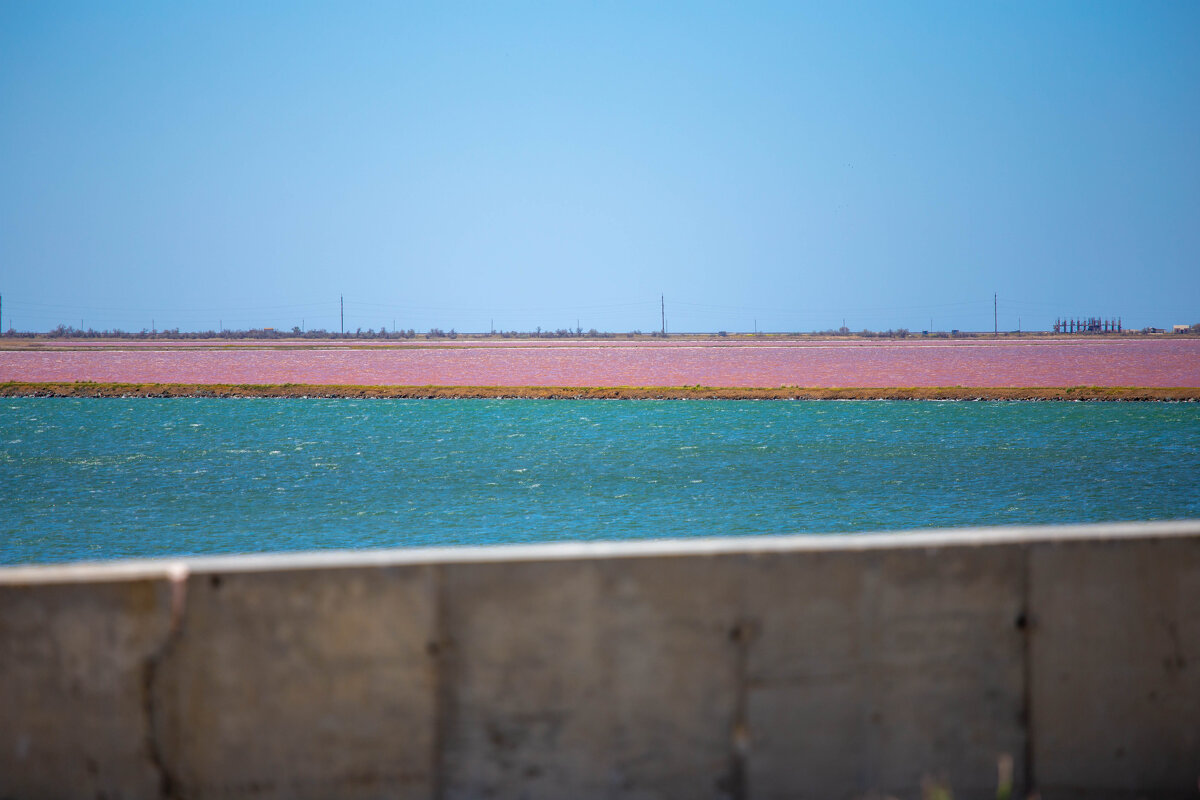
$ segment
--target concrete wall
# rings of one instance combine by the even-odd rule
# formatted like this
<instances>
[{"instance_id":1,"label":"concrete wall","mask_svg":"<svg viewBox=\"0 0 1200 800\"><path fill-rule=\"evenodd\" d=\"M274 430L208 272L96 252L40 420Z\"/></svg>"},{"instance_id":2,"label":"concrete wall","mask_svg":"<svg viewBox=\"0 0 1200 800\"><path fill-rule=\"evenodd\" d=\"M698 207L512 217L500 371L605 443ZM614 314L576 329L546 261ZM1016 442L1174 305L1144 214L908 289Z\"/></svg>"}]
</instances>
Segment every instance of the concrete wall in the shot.
<instances>
[{"instance_id":1,"label":"concrete wall","mask_svg":"<svg viewBox=\"0 0 1200 800\"><path fill-rule=\"evenodd\" d=\"M939 779L959 798L996 798L998 757L1012 757L1017 798L1036 788L1043 798L1197 797L1200 774L1200 522L1150 525L934 532L848 537L799 537L265 556L0 569L0 798L569 798L915 798Z\"/></svg>"}]
</instances>

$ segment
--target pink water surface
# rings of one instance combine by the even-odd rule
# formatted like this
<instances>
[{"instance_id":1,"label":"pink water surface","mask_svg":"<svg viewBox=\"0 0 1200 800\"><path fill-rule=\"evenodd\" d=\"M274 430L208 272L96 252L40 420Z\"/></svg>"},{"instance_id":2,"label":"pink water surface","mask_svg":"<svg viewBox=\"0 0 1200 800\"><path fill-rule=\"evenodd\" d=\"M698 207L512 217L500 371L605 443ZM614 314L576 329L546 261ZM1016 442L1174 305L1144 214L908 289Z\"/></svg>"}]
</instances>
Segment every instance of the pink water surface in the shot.
<instances>
[{"instance_id":1,"label":"pink water surface","mask_svg":"<svg viewBox=\"0 0 1200 800\"><path fill-rule=\"evenodd\" d=\"M118 350L49 349L0 351L0 381L80 381L146 383L309 384L508 386L590 386L867 387L920 386L1023 387L1084 385L1166 387L1200 387L1200 338L1123 340L915 341L833 341L813 342L676 341L457 343L452 347L211 349L181 346L138 347Z\"/></svg>"}]
</instances>

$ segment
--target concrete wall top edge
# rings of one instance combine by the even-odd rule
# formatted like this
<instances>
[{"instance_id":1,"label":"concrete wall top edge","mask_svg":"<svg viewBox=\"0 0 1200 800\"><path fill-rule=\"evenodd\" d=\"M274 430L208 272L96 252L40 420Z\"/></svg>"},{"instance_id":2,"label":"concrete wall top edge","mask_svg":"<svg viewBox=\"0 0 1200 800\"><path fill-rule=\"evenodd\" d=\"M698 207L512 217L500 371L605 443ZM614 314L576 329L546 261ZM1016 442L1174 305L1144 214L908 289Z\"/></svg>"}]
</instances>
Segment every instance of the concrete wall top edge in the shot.
<instances>
[{"instance_id":1,"label":"concrete wall top edge","mask_svg":"<svg viewBox=\"0 0 1200 800\"><path fill-rule=\"evenodd\" d=\"M495 546L312 551L289 553L267 553L36 565L0 566L0 585L151 580L177 580L188 574L416 566L447 564L585 560L685 556L753 555L798 552L834 553L855 551L1061 543L1089 541L1200 537L1200 519L1171 521L1106 523L1083 525L933 529L853 534L813 534L607 542L564 542Z\"/></svg>"}]
</instances>

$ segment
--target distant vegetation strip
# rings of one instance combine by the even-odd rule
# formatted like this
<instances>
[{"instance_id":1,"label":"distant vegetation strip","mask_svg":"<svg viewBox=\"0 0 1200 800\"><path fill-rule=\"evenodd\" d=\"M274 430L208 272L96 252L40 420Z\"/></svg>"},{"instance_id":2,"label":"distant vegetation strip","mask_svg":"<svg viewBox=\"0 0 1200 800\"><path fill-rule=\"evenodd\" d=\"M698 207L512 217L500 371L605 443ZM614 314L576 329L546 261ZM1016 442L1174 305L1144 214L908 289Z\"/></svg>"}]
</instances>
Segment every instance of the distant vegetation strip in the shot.
<instances>
[{"instance_id":1,"label":"distant vegetation strip","mask_svg":"<svg viewBox=\"0 0 1200 800\"><path fill-rule=\"evenodd\" d=\"M758 388L686 386L671 387L470 386L416 386L370 385L119 383L79 382L0 382L0 397L152 397L445 399L492 398L563 399L829 400L990 400L1034 401L1045 400L1120 401L1200 401L1200 387L1113 387L1091 386L1057 387L972 387L812 388L796 387Z\"/></svg>"},{"instance_id":2,"label":"distant vegetation strip","mask_svg":"<svg viewBox=\"0 0 1200 800\"><path fill-rule=\"evenodd\" d=\"M212 341L218 342L300 340L373 340L398 341L420 339L571 339L733 337L872 338L901 339L913 336L920 338L995 338L997 331L934 330L912 331L906 328L852 331L849 327L801 332L698 331L669 333L665 328L659 330L603 331L592 328L586 331L582 327L518 331L460 332L432 327L426 332L397 328L363 329L331 331L294 326L290 329L273 327L195 331L183 331L178 328L126 331L119 328L98 330L84 327L78 328L62 323L49 331L17 331L10 326L0 337L9 341L20 340ZM1140 329L1118 328L1119 323L1114 320L1111 329L1099 318L1078 321L1079 327L1068 330L1064 319L1062 329L1055 331L1018 330L998 332L999 336L1087 335L1124 337L1133 334L1164 334L1166 329L1150 327ZM1172 328L1172 333L1200 334L1200 323Z\"/></svg>"}]
</instances>

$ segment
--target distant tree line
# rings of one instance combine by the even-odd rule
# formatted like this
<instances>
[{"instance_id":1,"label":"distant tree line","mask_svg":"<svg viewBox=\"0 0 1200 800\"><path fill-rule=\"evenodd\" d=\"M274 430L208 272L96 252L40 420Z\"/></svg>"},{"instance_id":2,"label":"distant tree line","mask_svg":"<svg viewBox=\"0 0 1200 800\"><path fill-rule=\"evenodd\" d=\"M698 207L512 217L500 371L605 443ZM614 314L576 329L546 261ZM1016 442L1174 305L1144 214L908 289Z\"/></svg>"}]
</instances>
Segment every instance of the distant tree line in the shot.
<instances>
[{"instance_id":1,"label":"distant tree line","mask_svg":"<svg viewBox=\"0 0 1200 800\"><path fill-rule=\"evenodd\" d=\"M327 340L365 340L380 339L393 340L458 338L461 334L454 329L444 330L435 326L422 334L411 328L391 330L382 327L378 330L357 328L343 333L317 329L302 330L298 325L288 329L266 327L262 328L183 331L178 328L168 328L152 330L127 331L119 328L99 330L92 328L82 329L64 324L45 332L17 331L11 328L2 335L14 338L162 340L255 339L269 340L290 339ZM507 331L503 330L469 335L474 337L525 338L611 338L617 335L592 328L584 332L583 328L547 330L538 327L533 332ZM629 336L639 336L643 333L639 330L625 334Z\"/></svg>"},{"instance_id":2,"label":"distant tree line","mask_svg":"<svg viewBox=\"0 0 1200 800\"><path fill-rule=\"evenodd\" d=\"M845 326L835 329L827 329L818 333L823 336L855 336L867 338L906 338L911 334L908 328L889 329L884 331L874 331L867 329L855 332Z\"/></svg>"},{"instance_id":3,"label":"distant tree line","mask_svg":"<svg viewBox=\"0 0 1200 800\"><path fill-rule=\"evenodd\" d=\"M119 328L100 330L60 325L47 332L16 331L10 327L2 336L8 338L163 340L257 339L262 340L301 339L308 340L369 340L456 339L460 337L516 339L612 338L620 336L631 339L646 336L667 339L671 334L661 331L652 331L647 334L638 329L621 334L591 328L585 331L580 327L543 330L539 325L534 331L494 330L489 333L461 334L452 328L446 331L434 326L424 333L418 333L413 329L357 329L345 333L316 329L302 330L298 325L289 329L265 328L182 331L178 328L154 330L127 331ZM907 327L877 331L866 329L856 331L843 327L807 333L755 333L758 337L779 335L902 339L914 335ZM971 332L952 330L917 334L935 338L992 336L991 331ZM715 335L723 337L731 335L750 336L748 332L734 333L719 331ZM1163 329L1143 328L1141 334L1162 333ZM1190 326L1190 333L1200 334L1200 323Z\"/></svg>"},{"instance_id":4,"label":"distant tree line","mask_svg":"<svg viewBox=\"0 0 1200 800\"><path fill-rule=\"evenodd\" d=\"M248 339L260 339L264 340L287 339L335 340L342 339L414 339L418 335L413 329L389 331L382 328L378 331L371 329L342 333L316 329L303 330L298 326L287 329L265 328L183 331L178 328L168 328L152 330L128 331L119 328L99 330L92 328L82 329L71 326L60 325L49 331L40 333L10 329L2 335L17 338L88 339L169 340Z\"/></svg>"}]
</instances>

